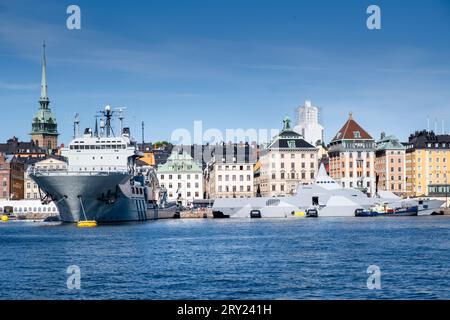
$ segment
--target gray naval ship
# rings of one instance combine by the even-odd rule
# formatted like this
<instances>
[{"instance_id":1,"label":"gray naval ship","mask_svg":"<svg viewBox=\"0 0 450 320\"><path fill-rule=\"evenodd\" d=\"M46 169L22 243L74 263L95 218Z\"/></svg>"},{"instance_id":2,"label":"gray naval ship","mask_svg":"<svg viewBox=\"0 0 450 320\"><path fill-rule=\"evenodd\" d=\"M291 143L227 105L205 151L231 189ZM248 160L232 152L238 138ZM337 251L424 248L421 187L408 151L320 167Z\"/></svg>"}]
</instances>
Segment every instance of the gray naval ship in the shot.
<instances>
[{"instance_id":1,"label":"gray naval ship","mask_svg":"<svg viewBox=\"0 0 450 320\"><path fill-rule=\"evenodd\" d=\"M106 222L141 221L156 219L160 216L176 216L178 210L176 206L168 205L158 200L158 181L152 167L136 167L136 160L144 155L136 149L136 141L131 138L129 128L122 128L123 115L122 110L114 111L107 105L105 110L101 112L100 130L98 130L96 119L95 132L87 128L82 136L77 135L79 120L75 120L74 126L75 130L74 137L67 148L62 149L62 155L67 158L68 165L66 170L44 170L31 167L29 173L30 177L38 184L41 195L41 200L44 204L53 201L57 207L63 222L96 221L101 223ZM115 112L119 112L120 128L120 136L115 136L111 124L111 120Z\"/></svg>"},{"instance_id":2,"label":"gray naval ship","mask_svg":"<svg viewBox=\"0 0 450 320\"><path fill-rule=\"evenodd\" d=\"M270 218L313 217L355 217L356 210L365 210L378 205L387 205L394 208L402 208L414 206L418 206L418 215L431 215L439 212L445 201L421 198L417 199L403 199L390 192L379 191L377 197L369 197L358 189L344 188L327 174L325 167L321 164L315 183L308 185L299 185L295 194L291 196L281 197L226 198L220 198L215 200L212 210L214 218L248 218L257 213L257 217L266 218Z\"/></svg>"}]
</instances>

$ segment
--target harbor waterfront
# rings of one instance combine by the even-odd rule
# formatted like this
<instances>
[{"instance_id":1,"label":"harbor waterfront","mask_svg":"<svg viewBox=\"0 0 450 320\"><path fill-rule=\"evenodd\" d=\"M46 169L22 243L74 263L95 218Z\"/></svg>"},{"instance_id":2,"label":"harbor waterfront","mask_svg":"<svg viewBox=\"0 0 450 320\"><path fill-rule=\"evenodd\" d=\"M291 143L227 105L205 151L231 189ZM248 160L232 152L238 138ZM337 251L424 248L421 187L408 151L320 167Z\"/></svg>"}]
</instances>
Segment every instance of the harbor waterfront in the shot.
<instances>
[{"instance_id":1,"label":"harbor waterfront","mask_svg":"<svg viewBox=\"0 0 450 320\"><path fill-rule=\"evenodd\" d=\"M331 310L331 300L377 300L450 300L450 41L450 3L440 0L407 2L387 1L372 5L364 1L266 1L256 4L246 1L140 1L139 6L121 0L106 4L93 0L70 4L54 1L0 1L0 94L2 102L0 129L0 303L12 305L14 314L31 308L16 308L20 300L34 300L49 313L51 301L66 300L85 316L88 305L106 305L130 314L130 300L142 300L146 315L163 314L164 318L264 317L277 318L286 310L296 318L305 314L304 300L329 300L325 309L313 303L314 313ZM249 306L267 306L270 312L245 310ZM387 310L367 305L369 312ZM226 310L214 310L219 303Z\"/></svg>"},{"instance_id":2,"label":"harbor waterfront","mask_svg":"<svg viewBox=\"0 0 450 320\"><path fill-rule=\"evenodd\" d=\"M296 220L271 219L225 220L202 219L166 220L98 226L93 229L79 229L67 224L50 226L43 223L11 222L0 224L0 241L2 248L0 259L0 299L7 299L402 299L450 299L450 242L450 218L446 216L425 216L421 217L404 217L396 219L381 217L375 219L355 218L304 219ZM367 288L367 267L377 265L381 271L381 288L372 290ZM80 290L67 288L67 267L76 265L81 271Z\"/></svg>"}]
</instances>

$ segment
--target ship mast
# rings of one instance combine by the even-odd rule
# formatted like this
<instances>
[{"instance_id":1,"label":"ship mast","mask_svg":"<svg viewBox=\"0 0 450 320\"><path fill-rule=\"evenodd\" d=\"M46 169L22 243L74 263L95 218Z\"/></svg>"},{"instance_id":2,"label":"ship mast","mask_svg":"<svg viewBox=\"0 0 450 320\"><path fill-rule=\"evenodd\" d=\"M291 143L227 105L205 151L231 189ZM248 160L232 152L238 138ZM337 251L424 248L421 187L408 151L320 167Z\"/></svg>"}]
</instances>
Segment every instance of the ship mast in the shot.
<instances>
[{"instance_id":1,"label":"ship mast","mask_svg":"<svg viewBox=\"0 0 450 320\"><path fill-rule=\"evenodd\" d=\"M100 112L105 118L105 122L104 126L106 130L106 137L110 137L111 133L114 135L114 133L111 124L111 120L113 116L114 111L112 111L110 106L108 105L107 104L104 111L100 111Z\"/></svg>"},{"instance_id":2,"label":"ship mast","mask_svg":"<svg viewBox=\"0 0 450 320\"><path fill-rule=\"evenodd\" d=\"M73 138L75 139L79 134L79 122L80 124L79 114L77 113L76 112L73 124Z\"/></svg>"}]
</instances>

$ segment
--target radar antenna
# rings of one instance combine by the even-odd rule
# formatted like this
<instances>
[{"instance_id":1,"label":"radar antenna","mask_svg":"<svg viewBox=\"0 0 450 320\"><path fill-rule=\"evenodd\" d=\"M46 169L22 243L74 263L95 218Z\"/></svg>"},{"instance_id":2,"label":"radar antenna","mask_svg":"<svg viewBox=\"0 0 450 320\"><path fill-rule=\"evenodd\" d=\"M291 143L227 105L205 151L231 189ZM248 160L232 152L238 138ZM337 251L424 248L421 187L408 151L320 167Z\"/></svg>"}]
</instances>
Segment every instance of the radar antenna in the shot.
<instances>
[{"instance_id":1,"label":"radar antenna","mask_svg":"<svg viewBox=\"0 0 450 320\"><path fill-rule=\"evenodd\" d=\"M111 132L114 137L114 132L111 125L111 120L115 112L116 111L111 110L111 108L108 104L104 109L105 110L100 111L100 115L101 114L104 116L105 120L106 137L110 137L111 134Z\"/></svg>"}]
</instances>

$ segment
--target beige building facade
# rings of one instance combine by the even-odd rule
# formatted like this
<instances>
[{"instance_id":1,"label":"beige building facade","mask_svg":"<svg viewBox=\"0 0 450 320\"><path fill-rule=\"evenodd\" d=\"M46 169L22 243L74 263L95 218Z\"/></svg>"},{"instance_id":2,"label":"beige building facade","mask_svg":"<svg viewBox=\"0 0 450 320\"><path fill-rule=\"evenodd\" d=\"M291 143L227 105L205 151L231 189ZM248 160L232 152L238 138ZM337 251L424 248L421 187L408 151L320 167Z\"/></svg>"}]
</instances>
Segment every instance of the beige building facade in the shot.
<instances>
[{"instance_id":1,"label":"beige building facade","mask_svg":"<svg viewBox=\"0 0 450 320\"><path fill-rule=\"evenodd\" d=\"M375 164L375 141L353 118L351 112L347 121L330 143L329 148L329 172L331 177L345 188L356 188L368 193L369 195L373 195L376 191Z\"/></svg>"},{"instance_id":2,"label":"beige building facade","mask_svg":"<svg viewBox=\"0 0 450 320\"><path fill-rule=\"evenodd\" d=\"M389 191L401 196L406 194L406 147L402 145L395 136L386 136L382 133L381 139L377 143L376 149L375 170L377 179L377 189L380 190Z\"/></svg>"},{"instance_id":3,"label":"beige building facade","mask_svg":"<svg viewBox=\"0 0 450 320\"><path fill-rule=\"evenodd\" d=\"M266 197L292 195L296 190L299 184L309 184L314 182L318 171L318 148L305 141L301 135L291 129L289 118L285 118L283 129L273 140L267 147L261 150L259 162L260 164L255 182L256 191L258 195Z\"/></svg>"}]
</instances>

